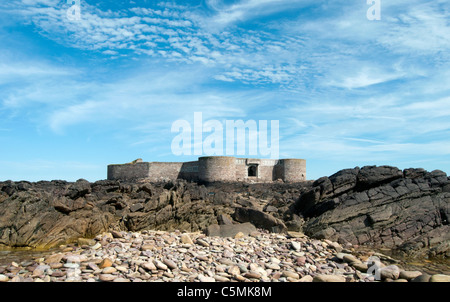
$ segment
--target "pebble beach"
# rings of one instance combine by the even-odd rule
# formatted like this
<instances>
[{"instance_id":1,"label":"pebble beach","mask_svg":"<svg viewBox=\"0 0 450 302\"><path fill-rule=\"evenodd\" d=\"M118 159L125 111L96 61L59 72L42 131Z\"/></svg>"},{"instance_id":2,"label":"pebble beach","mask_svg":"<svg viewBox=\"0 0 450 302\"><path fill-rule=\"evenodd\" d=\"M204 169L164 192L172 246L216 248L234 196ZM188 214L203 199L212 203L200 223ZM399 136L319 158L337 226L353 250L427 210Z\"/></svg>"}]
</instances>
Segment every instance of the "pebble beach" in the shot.
<instances>
[{"instance_id":1,"label":"pebble beach","mask_svg":"<svg viewBox=\"0 0 450 302\"><path fill-rule=\"evenodd\" d=\"M416 281L429 282L450 281L450 276L442 274L429 275L420 271L410 271L402 269L396 260L388 256L374 252L357 253L354 246L349 245L343 246L333 241L311 239L301 233L291 232L280 234L259 230L249 235L239 233L234 237L209 237L199 232L191 233L156 231L129 232L113 231L99 235L92 239L80 238L76 244L64 245L39 257L0 264L0 282L234 282L401 282ZM377 263L378 274L368 271L374 263L369 260L375 257L381 261Z\"/></svg>"}]
</instances>

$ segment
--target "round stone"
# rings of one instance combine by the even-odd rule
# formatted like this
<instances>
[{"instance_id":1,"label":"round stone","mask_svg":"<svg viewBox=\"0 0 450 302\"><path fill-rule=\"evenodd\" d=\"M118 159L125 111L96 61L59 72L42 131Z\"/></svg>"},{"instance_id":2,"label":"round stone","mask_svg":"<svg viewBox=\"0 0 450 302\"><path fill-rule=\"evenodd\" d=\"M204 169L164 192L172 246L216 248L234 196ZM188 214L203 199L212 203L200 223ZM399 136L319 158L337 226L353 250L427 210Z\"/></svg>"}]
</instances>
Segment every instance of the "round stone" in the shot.
<instances>
[{"instance_id":1,"label":"round stone","mask_svg":"<svg viewBox=\"0 0 450 302\"><path fill-rule=\"evenodd\" d=\"M168 268L169 267L160 261L159 260L155 260L154 263L156 267L157 268L163 270L167 270Z\"/></svg>"},{"instance_id":2,"label":"round stone","mask_svg":"<svg viewBox=\"0 0 450 302\"><path fill-rule=\"evenodd\" d=\"M390 279L394 280L399 278L400 272L399 268L395 265L391 265L389 266L388 266L380 268L380 273L381 279Z\"/></svg>"},{"instance_id":3,"label":"round stone","mask_svg":"<svg viewBox=\"0 0 450 302\"><path fill-rule=\"evenodd\" d=\"M359 263L361 262L356 256L349 254L343 256L343 261L349 263Z\"/></svg>"},{"instance_id":4,"label":"round stone","mask_svg":"<svg viewBox=\"0 0 450 302\"><path fill-rule=\"evenodd\" d=\"M229 275L235 276L240 275L240 269L237 265L233 265L233 266L228 267L227 271Z\"/></svg>"},{"instance_id":5,"label":"round stone","mask_svg":"<svg viewBox=\"0 0 450 302\"><path fill-rule=\"evenodd\" d=\"M246 272L243 276L250 279L259 279L261 278L261 274L260 274L256 272L250 271L251 272Z\"/></svg>"},{"instance_id":6,"label":"round stone","mask_svg":"<svg viewBox=\"0 0 450 302\"><path fill-rule=\"evenodd\" d=\"M199 282L215 282L216 280L214 278L205 276L201 274L199 274L197 278L199 278L197 279L201 281Z\"/></svg>"},{"instance_id":7,"label":"round stone","mask_svg":"<svg viewBox=\"0 0 450 302\"><path fill-rule=\"evenodd\" d=\"M400 273L399 278L402 279L411 280L423 274L419 271L404 271L403 269Z\"/></svg>"},{"instance_id":8,"label":"round stone","mask_svg":"<svg viewBox=\"0 0 450 302\"><path fill-rule=\"evenodd\" d=\"M430 282L450 282L450 277L449 275L439 274L434 274L436 275L432 275L430 279Z\"/></svg>"},{"instance_id":9,"label":"round stone","mask_svg":"<svg viewBox=\"0 0 450 302\"><path fill-rule=\"evenodd\" d=\"M182 234L181 237L181 241L183 244L187 244L192 245L193 243L193 242L190 236L188 235L190 234Z\"/></svg>"},{"instance_id":10,"label":"round stone","mask_svg":"<svg viewBox=\"0 0 450 302\"><path fill-rule=\"evenodd\" d=\"M177 269L177 264L173 261L169 259L164 259L163 263L169 268L173 270L173 269Z\"/></svg>"},{"instance_id":11,"label":"round stone","mask_svg":"<svg viewBox=\"0 0 450 302\"><path fill-rule=\"evenodd\" d=\"M107 267L102 270L102 274L111 274L116 272L117 270L116 268L112 267Z\"/></svg>"},{"instance_id":12,"label":"round stone","mask_svg":"<svg viewBox=\"0 0 450 302\"><path fill-rule=\"evenodd\" d=\"M296 279L299 279L299 275L297 273L289 271L284 271L283 274L284 277L288 277Z\"/></svg>"},{"instance_id":13,"label":"round stone","mask_svg":"<svg viewBox=\"0 0 450 302\"><path fill-rule=\"evenodd\" d=\"M117 276L110 274L101 274L99 277L100 280L104 282L109 282L114 281L117 277Z\"/></svg>"},{"instance_id":14,"label":"round stone","mask_svg":"<svg viewBox=\"0 0 450 302\"><path fill-rule=\"evenodd\" d=\"M292 241L291 244L291 248L296 251L299 251L301 249L301 245L300 242L294 241Z\"/></svg>"},{"instance_id":15,"label":"round stone","mask_svg":"<svg viewBox=\"0 0 450 302\"><path fill-rule=\"evenodd\" d=\"M0 275L0 282L5 282L9 281L9 277L5 275L1 274Z\"/></svg>"},{"instance_id":16,"label":"round stone","mask_svg":"<svg viewBox=\"0 0 450 302\"><path fill-rule=\"evenodd\" d=\"M127 282L131 282L130 280L125 278L120 277L115 279L114 278L113 282L120 282L124 283Z\"/></svg>"},{"instance_id":17,"label":"round stone","mask_svg":"<svg viewBox=\"0 0 450 302\"><path fill-rule=\"evenodd\" d=\"M93 250L97 250L101 248L102 247L101 243L98 242L91 247Z\"/></svg>"},{"instance_id":18,"label":"round stone","mask_svg":"<svg viewBox=\"0 0 450 302\"><path fill-rule=\"evenodd\" d=\"M336 275L332 275L318 274L313 278L313 282L346 282L346 280L344 276Z\"/></svg>"},{"instance_id":19,"label":"round stone","mask_svg":"<svg viewBox=\"0 0 450 302\"><path fill-rule=\"evenodd\" d=\"M280 269L280 266L277 264L270 262L269 263L265 263L265 266L267 269L278 270Z\"/></svg>"},{"instance_id":20,"label":"round stone","mask_svg":"<svg viewBox=\"0 0 450 302\"><path fill-rule=\"evenodd\" d=\"M64 266L66 268L75 269L79 268L79 264L77 263L65 263Z\"/></svg>"},{"instance_id":21,"label":"round stone","mask_svg":"<svg viewBox=\"0 0 450 302\"><path fill-rule=\"evenodd\" d=\"M228 278L223 276L217 275L216 275L213 277L216 281L221 282L228 282L231 280Z\"/></svg>"},{"instance_id":22,"label":"round stone","mask_svg":"<svg viewBox=\"0 0 450 302\"><path fill-rule=\"evenodd\" d=\"M300 279L299 282L313 282L313 277L310 275L306 275Z\"/></svg>"},{"instance_id":23,"label":"round stone","mask_svg":"<svg viewBox=\"0 0 450 302\"><path fill-rule=\"evenodd\" d=\"M103 268L101 269L112 266L113 263L111 259L107 258L104 258L106 259L103 259L99 265L99 268Z\"/></svg>"}]
</instances>

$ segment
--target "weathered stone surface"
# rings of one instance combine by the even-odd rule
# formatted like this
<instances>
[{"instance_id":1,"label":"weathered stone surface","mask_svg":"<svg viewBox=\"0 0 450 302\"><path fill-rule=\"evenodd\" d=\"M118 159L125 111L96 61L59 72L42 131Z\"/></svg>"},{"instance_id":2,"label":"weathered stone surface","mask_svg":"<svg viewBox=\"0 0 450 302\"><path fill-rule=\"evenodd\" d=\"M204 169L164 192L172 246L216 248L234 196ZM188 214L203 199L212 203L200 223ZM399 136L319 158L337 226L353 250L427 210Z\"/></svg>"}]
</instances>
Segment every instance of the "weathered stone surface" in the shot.
<instances>
[{"instance_id":1,"label":"weathered stone surface","mask_svg":"<svg viewBox=\"0 0 450 302\"><path fill-rule=\"evenodd\" d=\"M305 275L305 276L299 279L299 282L313 282L313 277L309 275Z\"/></svg>"},{"instance_id":2,"label":"weathered stone surface","mask_svg":"<svg viewBox=\"0 0 450 302\"><path fill-rule=\"evenodd\" d=\"M117 270L116 268L112 267L107 267L102 270L102 274L112 274L116 272Z\"/></svg>"},{"instance_id":3,"label":"weathered stone surface","mask_svg":"<svg viewBox=\"0 0 450 302\"><path fill-rule=\"evenodd\" d=\"M400 269L395 265L392 265L388 266L380 268L380 275L383 280L386 279L390 279L395 280L399 278L400 273Z\"/></svg>"},{"instance_id":4,"label":"weathered stone surface","mask_svg":"<svg viewBox=\"0 0 450 302\"><path fill-rule=\"evenodd\" d=\"M386 166L368 166L361 168L357 176L357 184L358 190L366 190L380 185L386 183L388 183L396 179L403 177L403 172L396 167Z\"/></svg>"},{"instance_id":5,"label":"weathered stone surface","mask_svg":"<svg viewBox=\"0 0 450 302\"><path fill-rule=\"evenodd\" d=\"M367 272L369 268L367 264L362 262L352 262L350 265L359 271L362 272L366 273Z\"/></svg>"},{"instance_id":6,"label":"weathered stone surface","mask_svg":"<svg viewBox=\"0 0 450 302\"><path fill-rule=\"evenodd\" d=\"M230 237L234 237L239 233L243 233L244 235L248 235L253 232L256 231L256 227L252 224L247 222L247 223L234 224L230 225L216 225L218 224L211 225L205 230L205 234L209 236Z\"/></svg>"},{"instance_id":7,"label":"weathered stone surface","mask_svg":"<svg viewBox=\"0 0 450 302\"><path fill-rule=\"evenodd\" d=\"M342 170L328 178L322 178L313 183L313 187L307 192L301 195L294 208L298 214L306 217L304 228L305 234L320 239L324 238L343 243L348 242L354 244L397 249L411 256L450 256L450 226L448 222L450 203L450 194L443 190L450 182L445 173L439 170L428 172L422 169L408 169L403 172L394 167L384 166L366 166L368 167Z\"/></svg>"},{"instance_id":8,"label":"weathered stone surface","mask_svg":"<svg viewBox=\"0 0 450 302\"><path fill-rule=\"evenodd\" d=\"M102 269L107 267L111 267L113 263L112 260L108 259L110 258L106 258L104 259L100 262L99 267L100 268Z\"/></svg>"},{"instance_id":9,"label":"weathered stone surface","mask_svg":"<svg viewBox=\"0 0 450 302\"><path fill-rule=\"evenodd\" d=\"M180 238L182 243L184 244L188 244L192 245L193 243L193 242L189 234L182 234Z\"/></svg>"},{"instance_id":10,"label":"weathered stone surface","mask_svg":"<svg viewBox=\"0 0 450 302\"><path fill-rule=\"evenodd\" d=\"M314 275L313 282L346 282L346 278L340 275L329 275L319 274L315 276Z\"/></svg>"},{"instance_id":11,"label":"weathered stone surface","mask_svg":"<svg viewBox=\"0 0 450 302\"><path fill-rule=\"evenodd\" d=\"M214 278L206 276L202 274L201 273L198 277L198 280L201 282L215 282L216 280Z\"/></svg>"},{"instance_id":12,"label":"weathered stone surface","mask_svg":"<svg viewBox=\"0 0 450 302\"><path fill-rule=\"evenodd\" d=\"M121 232L113 230L111 230L111 233L114 238L123 238L123 234Z\"/></svg>"},{"instance_id":13,"label":"weathered stone surface","mask_svg":"<svg viewBox=\"0 0 450 302\"><path fill-rule=\"evenodd\" d=\"M221 225L231 225L233 224L233 220L232 219L229 215L225 214L219 214L217 217L218 224Z\"/></svg>"},{"instance_id":14,"label":"weathered stone surface","mask_svg":"<svg viewBox=\"0 0 450 302\"><path fill-rule=\"evenodd\" d=\"M283 274L284 277L288 277L296 279L299 279L299 274L296 273L291 271L284 271Z\"/></svg>"},{"instance_id":15,"label":"weathered stone surface","mask_svg":"<svg viewBox=\"0 0 450 302\"><path fill-rule=\"evenodd\" d=\"M423 274L419 271L409 271L401 270L400 273L399 278L402 279L411 280Z\"/></svg>"},{"instance_id":16,"label":"weathered stone surface","mask_svg":"<svg viewBox=\"0 0 450 302\"><path fill-rule=\"evenodd\" d=\"M347 255L344 255L342 259L343 259L344 262L350 263L354 263L357 262L355 263L361 262L356 256L349 254L345 254Z\"/></svg>"},{"instance_id":17,"label":"weathered stone surface","mask_svg":"<svg viewBox=\"0 0 450 302\"><path fill-rule=\"evenodd\" d=\"M102 281L105 282L109 282L114 281L117 277L117 276L110 274L101 274L99 278L101 282Z\"/></svg>"},{"instance_id":18,"label":"weathered stone surface","mask_svg":"<svg viewBox=\"0 0 450 302\"><path fill-rule=\"evenodd\" d=\"M9 277L5 275L1 274L0 275L0 282L5 282L9 281Z\"/></svg>"},{"instance_id":19,"label":"weathered stone surface","mask_svg":"<svg viewBox=\"0 0 450 302\"><path fill-rule=\"evenodd\" d=\"M167 270L168 268L168 266L162 262L158 260L154 260L154 263L156 267L157 268L161 270Z\"/></svg>"},{"instance_id":20,"label":"weathered stone surface","mask_svg":"<svg viewBox=\"0 0 450 302\"><path fill-rule=\"evenodd\" d=\"M432 275L429 281L430 282L450 282L450 277L449 275L439 274L434 274L436 275Z\"/></svg>"},{"instance_id":21,"label":"weathered stone surface","mask_svg":"<svg viewBox=\"0 0 450 302\"><path fill-rule=\"evenodd\" d=\"M65 255L61 253L57 253L49 256L45 258L45 262L46 264L57 263L61 262L61 261Z\"/></svg>"},{"instance_id":22,"label":"weathered stone surface","mask_svg":"<svg viewBox=\"0 0 450 302\"><path fill-rule=\"evenodd\" d=\"M427 274L424 274L420 275L412 279L411 278L411 282L429 282L429 281L431 277L431 276Z\"/></svg>"},{"instance_id":23,"label":"weathered stone surface","mask_svg":"<svg viewBox=\"0 0 450 302\"><path fill-rule=\"evenodd\" d=\"M33 271L33 276L37 276L44 275L45 272L49 269L50 269L50 266L46 265L38 265Z\"/></svg>"},{"instance_id":24,"label":"weathered stone surface","mask_svg":"<svg viewBox=\"0 0 450 302\"><path fill-rule=\"evenodd\" d=\"M85 245L92 246L96 244L96 241L94 239L84 238L78 238L78 240L77 241L79 246Z\"/></svg>"},{"instance_id":25,"label":"weathered stone surface","mask_svg":"<svg viewBox=\"0 0 450 302\"><path fill-rule=\"evenodd\" d=\"M294 250L299 251L301 248L301 243L296 241L292 241L291 244L291 248Z\"/></svg>"},{"instance_id":26,"label":"weathered stone surface","mask_svg":"<svg viewBox=\"0 0 450 302\"><path fill-rule=\"evenodd\" d=\"M68 191L66 194L69 198L74 200L78 198L83 197L88 194L91 193L92 189L91 188L91 184L87 181L83 179L78 179L75 183L70 186L69 185Z\"/></svg>"},{"instance_id":27,"label":"weathered stone surface","mask_svg":"<svg viewBox=\"0 0 450 302\"><path fill-rule=\"evenodd\" d=\"M248 222L252 223L254 225L258 228L260 228L275 232L279 232L286 231L287 229L283 221L274 217L271 215L262 211L250 208L236 207L235 211L233 216L235 220L243 223Z\"/></svg>"},{"instance_id":28,"label":"weathered stone surface","mask_svg":"<svg viewBox=\"0 0 450 302\"><path fill-rule=\"evenodd\" d=\"M141 203L137 203L130 206L130 212L136 212L141 210L144 209L144 205Z\"/></svg>"},{"instance_id":29,"label":"weathered stone surface","mask_svg":"<svg viewBox=\"0 0 450 302\"><path fill-rule=\"evenodd\" d=\"M144 268L144 269L149 271L156 270L157 270L157 268L153 262L149 262L151 261L143 263L142 262L141 267Z\"/></svg>"},{"instance_id":30,"label":"weathered stone surface","mask_svg":"<svg viewBox=\"0 0 450 302\"><path fill-rule=\"evenodd\" d=\"M80 180L75 183L71 183L63 181L43 181L35 183L21 182L0 182L0 245L15 247L51 248L63 244L75 242L80 238L91 238L107 230L114 224L114 238L120 238L120 233L117 229L136 231L146 229L178 229L190 232L202 230L211 224L217 223L217 213L221 213L225 217L233 212L229 205L215 204L209 198L204 186L181 181L170 184L157 183L135 184L122 184L116 181L101 181L90 183L84 180ZM80 245L93 243L93 241L80 239ZM236 194L230 191L230 197Z\"/></svg>"},{"instance_id":31,"label":"weathered stone surface","mask_svg":"<svg viewBox=\"0 0 450 302\"><path fill-rule=\"evenodd\" d=\"M228 275L229 274L233 276L241 275L240 274L241 272L239 266L235 265L233 265L227 268Z\"/></svg>"},{"instance_id":32,"label":"weathered stone surface","mask_svg":"<svg viewBox=\"0 0 450 302\"><path fill-rule=\"evenodd\" d=\"M173 261L169 259L164 259L163 262L167 267L173 270L173 269L177 269L178 268L177 264Z\"/></svg>"}]
</instances>

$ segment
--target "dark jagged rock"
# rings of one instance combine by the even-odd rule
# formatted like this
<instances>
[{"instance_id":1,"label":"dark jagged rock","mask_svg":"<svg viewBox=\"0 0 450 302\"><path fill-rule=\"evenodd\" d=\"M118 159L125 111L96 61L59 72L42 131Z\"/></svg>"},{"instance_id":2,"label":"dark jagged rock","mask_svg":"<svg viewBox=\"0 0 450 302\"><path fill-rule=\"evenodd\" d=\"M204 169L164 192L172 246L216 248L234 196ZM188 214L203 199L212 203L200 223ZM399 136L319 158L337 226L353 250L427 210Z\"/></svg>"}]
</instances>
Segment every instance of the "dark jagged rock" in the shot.
<instances>
[{"instance_id":1,"label":"dark jagged rock","mask_svg":"<svg viewBox=\"0 0 450 302\"><path fill-rule=\"evenodd\" d=\"M266 209L267 213L261 211L261 217L274 224L268 227L283 226L282 218L290 213L290 207L301 192L310 186L310 182L303 184L286 184L282 183L264 184L227 183L214 183L207 186L180 181L166 183L126 182L103 180L90 183L82 179L73 183L64 181L16 182L10 181L0 182L0 246L49 248L70 242L76 242L79 237L92 237L109 229L136 231L148 229L198 231L205 230L208 226L219 223L233 225L237 222L230 219L236 207L242 207L236 201L255 207L259 210Z\"/></svg>"},{"instance_id":2,"label":"dark jagged rock","mask_svg":"<svg viewBox=\"0 0 450 302\"><path fill-rule=\"evenodd\" d=\"M211 224L217 222L216 213L231 214L233 209L226 209L220 205L215 205L209 200L204 186L181 182L174 183L170 187L166 184L134 183L121 183L113 181L102 181L91 183L84 180L80 180L74 183L59 181L30 183L26 182L0 182L0 246L50 248L62 244L75 241L81 237L92 237L113 227L130 230L155 229L182 229L190 231L202 230Z\"/></svg>"},{"instance_id":3,"label":"dark jagged rock","mask_svg":"<svg viewBox=\"0 0 450 302\"><path fill-rule=\"evenodd\" d=\"M353 169L345 169L337 172L329 177L330 180L333 188L333 193L334 195L338 195L347 191L355 187L357 181L357 177L359 172L359 167L357 167Z\"/></svg>"},{"instance_id":4,"label":"dark jagged rock","mask_svg":"<svg viewBox=\"0 0 450 302\"><path fill-rule=\"evenodd\" d=\"M313 237L325 238L342 242L349 242L355 244L398 249L410 255L450 255L450 227L448 223L450 195L447 188L450 184L449 179L445 173L439 170L428 172L422 169L408 169L401 171L395 167L383 166L368 166L360 168L342 170L328 178L324 177L317 180L309 191L301 195L294 208L297 213L305 218L304 233Z\"/></svg>"},{"instance_id":5,"label":"dark jagged rock","mask_svg":"<svg viewBox=\"0 0 450 302\"><path fill-rule=\"evenodd\" d=\"M360 191L367 190L374 187L379 186L385 183L388 183L396 179L403 177L403 172L396 167L384 166L376 167L378 166L366 166L359 170L357 177L357 189Z\"/></svg>"},{"instance_id":6,"label":"dark jagged rock","mask_svg":"<svg viewBox=\"0 0 450 302\"><path fill-rule=\"evenodd\" d=\"M256 226L256 227L264 229L275 232L282 232L288 229L287 228L283 221L272 216L272 215L268 214L256 209L250 208L237 207L233 216L233 218L237 221L245 223L246 222L250 222Z\"/></svg>"},{"instance_id":7,"label":"dark jagged rock","mask_svg":"<svg viewBox=\"0 0 450 302\"><path fill-rule=\"evenodd\" d=\"M89 182L83 179L81 179L69 187L66 196L74 200L78 198L83 197L88 194L92 192L91 185Z\"/></svg>"}]
</instances>

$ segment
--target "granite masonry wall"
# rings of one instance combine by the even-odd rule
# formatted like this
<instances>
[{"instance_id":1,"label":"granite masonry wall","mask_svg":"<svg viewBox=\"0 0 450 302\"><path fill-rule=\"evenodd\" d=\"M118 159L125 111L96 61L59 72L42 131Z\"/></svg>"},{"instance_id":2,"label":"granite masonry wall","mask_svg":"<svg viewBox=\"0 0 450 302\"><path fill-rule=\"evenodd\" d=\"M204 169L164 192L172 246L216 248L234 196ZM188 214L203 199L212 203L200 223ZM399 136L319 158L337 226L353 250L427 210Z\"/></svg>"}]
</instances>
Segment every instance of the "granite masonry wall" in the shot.
<instances>
[{"instance_id":1,"label":"granite masonry wall","mask_svg":"<svg viewBox=\"0 0 450 302\"><path fill-rule=\"evenodd\" d=\"M270 159L260 159L240 158L221 156L213 156L209 157L200 157L198 161L187 162L183 163L179 162L141 162L118 165L108 165L108 179L113 180L122 180L147 179L151 181L165 181L179 179L184 179L190 181L203 181L207 182L222 181L252 181L259 182L281 180L288 182L298 182L306 180L306 161L302 159L282 159L278 160Z\"/></svg>"}]
</instances>

